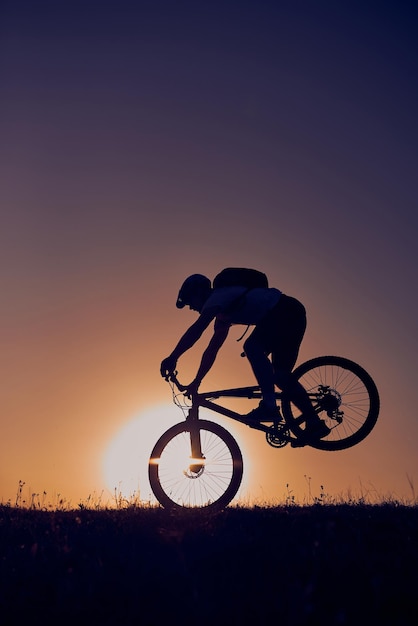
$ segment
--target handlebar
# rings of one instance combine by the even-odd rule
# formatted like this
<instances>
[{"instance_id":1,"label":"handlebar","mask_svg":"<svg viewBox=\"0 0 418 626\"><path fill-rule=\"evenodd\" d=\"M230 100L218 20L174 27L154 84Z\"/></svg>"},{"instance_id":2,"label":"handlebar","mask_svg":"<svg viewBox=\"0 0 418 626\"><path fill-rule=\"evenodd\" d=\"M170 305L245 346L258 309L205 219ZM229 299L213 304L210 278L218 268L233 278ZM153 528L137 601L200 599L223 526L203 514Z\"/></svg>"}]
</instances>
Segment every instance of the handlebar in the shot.
<instances>
[{"instance_id":1,"label":"handlebar","mask_svg":"<svg viewBox=\"0 0 418 626\"><path fill-rule=\"evenodd\" d=\"M175 371L165 376L165 380L174 384L180 392L183 392L187 390L187 386L181 384L178 380L177 375L178 371Z\"/></svg>"}]
</instances>

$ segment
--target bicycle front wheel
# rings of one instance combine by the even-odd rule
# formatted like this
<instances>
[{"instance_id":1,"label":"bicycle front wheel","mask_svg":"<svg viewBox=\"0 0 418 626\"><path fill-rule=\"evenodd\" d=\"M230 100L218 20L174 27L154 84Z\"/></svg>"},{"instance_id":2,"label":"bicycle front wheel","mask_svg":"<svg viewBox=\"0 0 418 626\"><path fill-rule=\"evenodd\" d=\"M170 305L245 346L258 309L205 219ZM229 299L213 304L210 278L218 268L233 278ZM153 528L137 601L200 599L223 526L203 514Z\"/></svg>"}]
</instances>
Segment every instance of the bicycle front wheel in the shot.
<instances>
[{"instance_id":1,"label":"bicycle front wheel","mask_svg":"<svg viewBox=\"0 0 418 626\"><path fill-rule=\"evenodd\" d=\"M331 429L329 435L309 445L318 449L333 451L341 450L354 446L365 438L371 431L375 425L378 417L380 405L377 387L368 373L356 363L346 358L334 356L321 356L308 361L302 364L294 370L294 374L307 392L318 415L327 425ZM282 403L283 414L292 432L298 437L303 436L305 421L299 410L284 396Z\"/></svg>"},{"instance_id":2,"label":"bicycle front wheel","mask_svg":"<svg viewBox=\"0 0 418 626\"><path fill-rule=\"evenodd\" d=\"M155 496L164 508L219 510L227 506L235 496L241 483L243 472L243 464L242 455L238 445L230 433L218 424L204 420L198 420L203 459L191 459L191 443L190 432L191 424L186 421L172 427L164 433L155 445L149 461L149 478L151 487Z\"/></svg>"}]
</instances>

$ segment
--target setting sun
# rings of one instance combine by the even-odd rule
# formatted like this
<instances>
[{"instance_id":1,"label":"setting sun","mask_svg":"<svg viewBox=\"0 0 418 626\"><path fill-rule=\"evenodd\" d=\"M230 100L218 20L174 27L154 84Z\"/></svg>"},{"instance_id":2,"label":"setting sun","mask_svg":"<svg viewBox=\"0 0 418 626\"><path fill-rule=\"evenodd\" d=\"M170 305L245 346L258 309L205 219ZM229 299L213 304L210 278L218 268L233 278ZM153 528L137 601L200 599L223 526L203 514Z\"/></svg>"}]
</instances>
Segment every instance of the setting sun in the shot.
<instances>
[{"instance_id":1,"label":"setting sun","mask_svg":"<svg viewBox=\"0 0 418 626\"><path fill-rule=\"evenodd\" d=\"M203 425L207 419L214 423L208 432L205 427L202 432L202 449L204 453L204 460L191 458L186 433L179 432L169 444L160 450L160 457L150 460L154 467L151 471L162 489L170 491L174 502L187 501L193 506L217 500L232 480L232 459L229 449L217 435L211 431L213 427L217 430L220 421L236 441L245 458L244 464L247 478L250 461L231 421L222 419L212 420L208 411L202 410ZM102 469L104 481L107 489L118 498L156 503L156 499L149 480L148 467L151 455L155 445L162 435L172 426L184 423L185 415L174 406L161 405L143 411L120 428L109 443L102 458ZM247 480L241 482L240 494L242 493Z\"/></svg>"},{"instance_id":2,"label":"setting sun","mask_svg":"<svg viewBox=\"0 0 418 626\"><path fill-rule=\"evenodd\" d=\"M155 443L168 427L182 420L182 413L173 406L167 405L161 405L144 411L121 427L109 443L103 457L102 467L104 479L106 486L112 493L116 493L127 499L135 496L144 501L154 500L148 478L148 463L151 452Z\"/></svg>"}]
</instances>

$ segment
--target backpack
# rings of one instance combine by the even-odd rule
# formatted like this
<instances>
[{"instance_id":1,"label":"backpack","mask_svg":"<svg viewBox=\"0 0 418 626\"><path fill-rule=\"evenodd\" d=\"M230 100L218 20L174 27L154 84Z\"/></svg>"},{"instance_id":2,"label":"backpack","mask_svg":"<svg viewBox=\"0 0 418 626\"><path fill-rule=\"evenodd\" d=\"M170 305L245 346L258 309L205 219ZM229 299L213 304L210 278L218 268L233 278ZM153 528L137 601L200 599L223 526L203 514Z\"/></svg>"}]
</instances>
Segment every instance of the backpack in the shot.
<instances>
[{"instance_id":1,"label":"backpack","mask_svg":"<svg viewBox=\"0 0 418 626\"><path fill-rule=\"evenodd\" d=\"M232 313L236 311L244 304L248 292L255 288L268 288L268 280L266 274L255 269L243 268L226 268L213 278L213 289L224 287L237 287L235 286L245 287L245 291L229 305L225 312ZM247 328L237 341L241 341L250 327L248 324Z\"/></svg>"},{"instance_id":2,"label":"backpack","mask_svg":"<svg viewBox=\"0 0 418 626\"><path fill-rule=\"evenodd\" d=\"M243 268L226 268L216 275L213 281L213 289L224 287L235 287L237 286L244 287L248 290L255 288L268 288L268 280L266 274L255 269Z\"/></svg>"}]
</instances>

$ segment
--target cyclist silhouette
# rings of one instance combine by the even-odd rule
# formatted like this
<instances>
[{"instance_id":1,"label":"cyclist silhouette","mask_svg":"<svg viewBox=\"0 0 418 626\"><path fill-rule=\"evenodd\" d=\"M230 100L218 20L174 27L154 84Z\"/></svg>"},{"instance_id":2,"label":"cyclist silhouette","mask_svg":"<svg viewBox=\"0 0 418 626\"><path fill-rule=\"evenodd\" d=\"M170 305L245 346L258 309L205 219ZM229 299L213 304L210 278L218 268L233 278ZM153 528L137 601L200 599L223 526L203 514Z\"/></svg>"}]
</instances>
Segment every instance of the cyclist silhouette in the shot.
<instances>
[{"instance_id":1,"label":"cyclist silhouette","mask_svg":"<svg viewBox=\"0 0 418 626\"><path fill-rule=\"evenodd\" d=\"M302 303L275 288L265 287L248 288L240 286L232 286L213 288L210 279L200 274L193 274L186 279L180 289L176 303L177 309L186 306L199 313L199 317L185 332L170 355L161 362L160 372L163 377L167 376L175 370L178 359L196 343L214 319L214 331L207 347L203 353L199 368L194 379L188 386L188 393L192 394L197 392L203 379L213 365L219 350L227 338L231 325L239 324L255 327L244 343L244 350L260 388L262 399L258 407L252 410L247 417L256 420L276 419L278 415L274 387L276 385L285 392L304 415L306 426L304 437L295 445L304 445L309 441L322 438L331 431L316 413L304 388L292 374L306 327L306 312Z\"/></svg>"}]
</instances>

